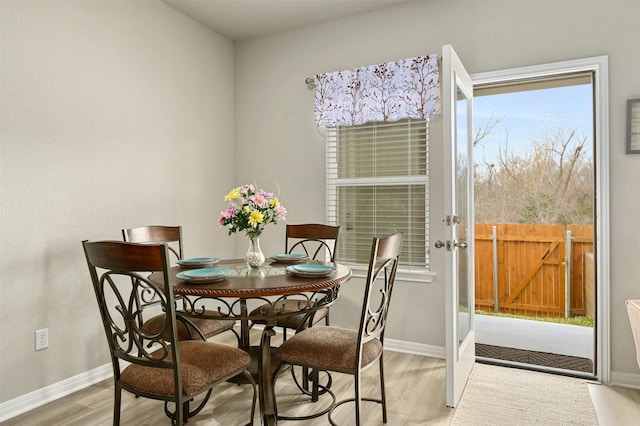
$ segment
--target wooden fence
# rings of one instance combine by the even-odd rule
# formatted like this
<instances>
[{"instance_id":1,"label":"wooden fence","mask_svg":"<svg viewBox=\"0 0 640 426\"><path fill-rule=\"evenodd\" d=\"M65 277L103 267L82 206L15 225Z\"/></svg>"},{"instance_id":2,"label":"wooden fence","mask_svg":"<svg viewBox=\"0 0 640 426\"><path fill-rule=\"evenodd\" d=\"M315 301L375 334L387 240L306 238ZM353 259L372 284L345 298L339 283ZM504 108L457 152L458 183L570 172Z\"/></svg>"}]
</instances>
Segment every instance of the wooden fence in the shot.
<instances>
[{"instance_id":1,"label":"wooden fence","mask_svg":"<svg viewBox=\"0 0 640 426\"><path fill-rule=\"evenodd\" d=\"M593 302L593 282L589 278L593 260L593 225L479 224L475 224L475 310L543 317L559 317L588 314L592 312ZM566 278L570 274L570 286L566 286ZM496 292L498 297L497 307L494 299ZM566 303L568 292L570 303ZM567 249L571 255L567 259Z\"/></svg>"}]
</instances>

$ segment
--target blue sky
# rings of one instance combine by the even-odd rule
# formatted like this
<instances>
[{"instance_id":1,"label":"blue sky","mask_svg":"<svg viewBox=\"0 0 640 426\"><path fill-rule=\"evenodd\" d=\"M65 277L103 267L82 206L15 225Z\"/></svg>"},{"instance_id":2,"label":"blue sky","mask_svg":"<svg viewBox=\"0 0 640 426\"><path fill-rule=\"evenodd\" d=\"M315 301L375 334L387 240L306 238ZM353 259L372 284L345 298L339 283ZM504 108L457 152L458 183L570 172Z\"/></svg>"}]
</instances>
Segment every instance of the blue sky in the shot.
<instances>
[{"instance_id":1,"label":"blue sky","mask_svg":"<svg viewBox=\"0 0 640 426\"><path fill-rule=\"evenodd\" d=\"M517 153L524 154L530 145L531 136L540 135L544 129L545 123L553 122L554 128L561 124L567 130L577 126L580 134L587 135L589 139L589 147L592 148L592 99L591 84L563 87L475 97L473 101L473 122L474 131L491 117L504 117L502 121L493 129L492 134L488 136L474 152L474 159L476 163L486 160L491 161L497 152L498 146L504 147L505 136L508 129L509 139L509 149Z\"/></svg>"}]
</instances>

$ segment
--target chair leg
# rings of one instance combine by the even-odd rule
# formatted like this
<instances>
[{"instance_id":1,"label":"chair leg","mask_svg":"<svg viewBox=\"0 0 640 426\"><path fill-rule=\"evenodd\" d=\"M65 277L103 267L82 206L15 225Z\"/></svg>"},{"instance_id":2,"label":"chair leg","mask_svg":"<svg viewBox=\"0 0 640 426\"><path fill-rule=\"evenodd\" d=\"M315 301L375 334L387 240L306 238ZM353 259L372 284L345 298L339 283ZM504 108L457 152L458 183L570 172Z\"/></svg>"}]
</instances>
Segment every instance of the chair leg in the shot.
<instances>
[{"instance_id":1,"label":"chair leg","mask_svg":"<svg viewBox=\"0 0 640 426\"><path fill-rule=\"evenodd\" d=\"M188 422L190 410L190 402L188 401L184 402L183 401L182 407L183 405L183 423L181 424L185 424Z\"/></svg>"},{"instance_id":2,"label":"chair leg","mask_svg":"<svg viewBox=\"0 0 640 426\"><path fill-rule=\"evenodd\" d=\"M309 379L308 381L309 373L309 368L307 367L302 367L302 384L303 390L308 391L309 391Z\"/></svg>"},{"instance_id":3,"label":"chair leg","mask_svg":"<svg viewBox=\"0 0 640 426\"><path fill-rule=\"evenodd\" d=\"M121 398L122 394L120 386L116 383L115 382L114 391L114 403L113 422L113 426L119 426L120 424Z\"/></svg>"},{"instance_id":4,"label":"chair leg","mask_svg":"<svg viewBox=\"0 0 640 426\"><path fill-rule=\"evenodd\" d=\"M380 355L379 361L380 379L381 395L382 415L383 423L387 423L386 397L384 378L383 354Z\"/></svg>"},{"instance_id":5,"label":"chair leg","mask_svg":"<svg viewBox=\"0 0 640 426\"><path fill-rule=\"evenodd\" d=\"M311 372L312 390L312 397L311 401L316 403L319 399L319 371L317 368L313 368ZM307 373L303 371L303 375ZM306 381L306 376L305 379Z\"/></svg>"},{"instance_id":6,"label":"chair leg","mask_svg":"<svg viewBox=\"0 0 640 426\"><path fill-rule=\"evenodd\" d=\"M354 402L355 408L356 421L355 425L358 426L360 425L361 400L360 377L360 369L358 368L354 377L355 384L354 388L355 394Z\"/></svg>"},{"instance_id":7,"label":"chair leg","mask_svg":"<svg viewBox=\"0 0 640 426\"><path fill-rule=\"evenodd\" d=\"M175 411L174 416L175 424L179 426L181 426L185 423L186 415L184 409L184 403L183 403L181 398L178 398L175 403Z\"/></svg>"}]
</instances>

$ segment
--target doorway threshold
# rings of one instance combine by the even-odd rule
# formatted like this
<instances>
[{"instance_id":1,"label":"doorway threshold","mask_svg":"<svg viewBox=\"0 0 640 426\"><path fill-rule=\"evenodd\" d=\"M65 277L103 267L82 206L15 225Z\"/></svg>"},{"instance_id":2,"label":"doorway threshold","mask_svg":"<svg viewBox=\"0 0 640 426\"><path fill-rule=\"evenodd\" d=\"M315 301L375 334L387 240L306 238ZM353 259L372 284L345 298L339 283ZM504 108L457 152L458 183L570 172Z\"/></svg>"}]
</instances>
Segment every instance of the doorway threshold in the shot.
<instances>
[{"instance_id":1,"label":"doorway threshold","mask_svg":"<svg viewBox=\"0 0 640 426\"><path fill-rule=\"evenodd\" d=\"M482 344L476 343L476 358L490 359L497 360L508 361L520 364L526 364L546 368L552 368L556 370L569 370L592 375L594 370L593 363L590 359L566 355L520 349Z\"/></svg>"},{"instance_id":2,"label":"doorway threshold","mask_svg":"<svg viewBox=\"0 0 640 426\"><path fill-rule=\"evenodd\" d=\"M479 363L493 365L511 368L515 368L545 373L561 375L569 377L579 378L592 381L597 382L597 378L594 373L585 373L576 371L530 364L516 362L491 358L487 358L476 356L476 362Z\"/></svg>"}]
</instances>

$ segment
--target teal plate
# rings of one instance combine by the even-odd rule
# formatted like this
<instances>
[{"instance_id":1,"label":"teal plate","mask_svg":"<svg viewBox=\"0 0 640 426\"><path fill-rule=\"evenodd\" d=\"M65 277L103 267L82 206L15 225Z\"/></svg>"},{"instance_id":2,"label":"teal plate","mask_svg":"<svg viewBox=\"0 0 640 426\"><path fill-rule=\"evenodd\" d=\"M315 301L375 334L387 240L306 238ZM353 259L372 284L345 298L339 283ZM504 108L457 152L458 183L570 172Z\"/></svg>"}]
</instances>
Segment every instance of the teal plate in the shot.
<instances>
[{"instance_id":1,"label":"teal plate","mask_svg":"<svg viewBox=\"0 0 640 426\"><path fill-rule=\"evenodd\" d=\"M331 266L319 264L299 264L292 267L298 272L309 273L330 273L335 272L335 268Z\"/></svg>"},{"instance_id":2,"label":"teal plate","mask_svg":"<svg viewBox=\"0 0 640 426\"><path fill-rule=\"evenodd\" d=\"M271 256L271 260L272 259L277 262L290 264L302 262L308 260L308 256L303 254L298 254L292 253L290 254L279 254Z\"/></svg>"},{"instance_id":3,"label":"teal plate","mask_svg":"<svg viewBox=\"0 0 640 426\"><path fill-rule=\"evenodd\" d=\"M284 254L278 254L271 257L276 258L295 259L304 259L308 258L308 256L304 254L292 253L286 253Z\"/></svg>"},{"instance_id":4,"label":"teal plate","mask_svg":"<svg viewBox=\"0 0 640 426\"><path fill-rule=\"evenodd\" d=\"M224 275L228 275L230 271L228 269L218 268L205 268L201 269L196 269L183 272L185 277L195 279L213 278L218 277Z\"/></svg>"},{"instance_id":5,"label":"teal plate","mask_svg":"<svg viewBox=\"0 0 640 426\"><path fill-rule=\"evenodd\" d=\"M288 272L298 276L309 277L316 277L325 276L330 274L336 271L334 267L318 264L302 264L300 265L292 265L287 267L286 269Z\"/></svg>"},{"instance_id":6,"label":"teal plate","mask_svg":"<svg viewBox=\"0 0 640 426\"><path fill-rule=\"evenodd\" d=\"M176 263L182 266L206 266L211 265L220 261L221 259L217 258L207 257L196 257L192 258L178 260Z\"/></svg>"},{"instance_id":7,"label":"teal plate","mask_svg":"<svg viewBox=\"0 0 640 426\"><path fill-rule=\"evenodd\" d=\"M184 281L188 283L201 284L215 282L223 280L231 274L231 270L220 268L207 268L205 269L198 269L181 272L175 275L177 278Z\"/></svg>"}]
</instances>

